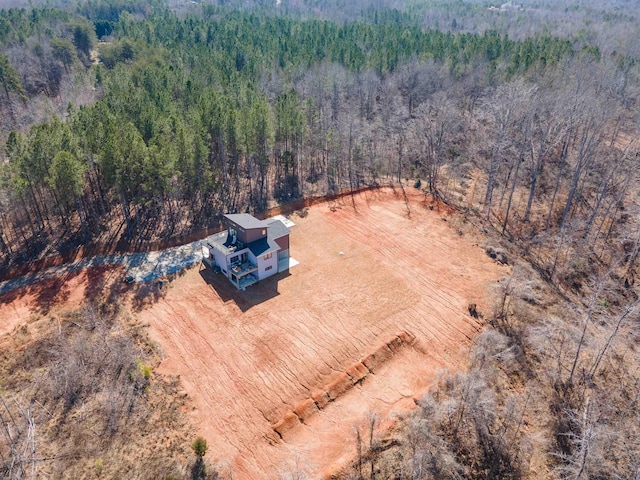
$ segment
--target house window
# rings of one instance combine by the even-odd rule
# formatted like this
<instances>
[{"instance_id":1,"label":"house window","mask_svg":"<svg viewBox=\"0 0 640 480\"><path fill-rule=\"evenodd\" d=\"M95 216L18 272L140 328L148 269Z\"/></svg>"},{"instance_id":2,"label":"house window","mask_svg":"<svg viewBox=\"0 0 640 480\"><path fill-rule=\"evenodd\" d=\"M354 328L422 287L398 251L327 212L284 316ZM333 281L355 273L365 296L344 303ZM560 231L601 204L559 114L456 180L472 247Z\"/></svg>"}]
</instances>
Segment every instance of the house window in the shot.
<instances>
[{"instance_id":1,"label":"house window","mask_svg":"<svg viewBox=\"0 0 640 480\"><path fill-rule=\"evenodd\" d=\"M238 262L239 260L239 256L237 255L230 258L230 263L233 264Z\"/></svg>"},{"instance_id":2,"label":"house window","mask_svg":"<svg viewBox=\"0 0 640 480\"><path fill-rule=\"evenodd\" d=\"M265 269L265 271L271 270L273 267L274 266L267 266Z\"/></svg>"},{"instance_id":3,"label":"house window","mask_svg":"<svg viewBox=\"0 0 640 480\"><path fill-rule=\"evenodd\" d=\"M269 253L263 256L263 260L267 260L271 258L272 258L273 253Z\"/></svg>"}]
</instances>

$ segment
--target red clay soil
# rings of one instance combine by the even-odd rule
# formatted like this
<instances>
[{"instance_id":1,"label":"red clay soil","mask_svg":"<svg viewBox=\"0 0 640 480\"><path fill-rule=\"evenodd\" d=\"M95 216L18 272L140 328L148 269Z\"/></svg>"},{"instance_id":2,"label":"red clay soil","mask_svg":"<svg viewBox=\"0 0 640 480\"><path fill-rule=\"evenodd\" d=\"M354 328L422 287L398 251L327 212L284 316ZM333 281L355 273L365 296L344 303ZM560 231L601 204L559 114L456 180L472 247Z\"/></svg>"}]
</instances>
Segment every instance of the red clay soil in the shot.
<instances>
[{"instance_id":1,"label":"red clay soil","mask_svg":"<svg viewBox=\"0 0 640 480\"><path fill-rule=\"evenodd\" d=\"M123 267L108 265L77 271L31 285L13 290L0 296L0 337L12 332L15 328L29 324L41 319L46 315L53 315L80 306L87 301L91 302L97 298L122 289Z\"/></svg>"},{"instance_id":2,"label":"red clay soil","mask_svg":"<svg viewBox=\"0 0 640 480\"><path fill-rule=\"evenodd\" d=\"M192 402L191 419L210 444L207 459L232 471L234 479L266 479L303 471L312 478L328 477L346 467L355 457L355 426L363 427L372 412L379 417L382 430L415 405L414 401L435 381L438 372L465 368L469 346L483 324L469 315L468 303L476 303L480 312L491 311L491 286L509 270L496 264L469 238L457 234L443 213L428 208L420 191L407 189L408 204L400 191L385 189L312 206L290 217L296 224L291 233L291 255L301 263L285 273L238 292L224 277L207 270L193 269L170 284L166 296L139 314L165 355L158 372L179 376Z\"/></svg>"}]
</instances>

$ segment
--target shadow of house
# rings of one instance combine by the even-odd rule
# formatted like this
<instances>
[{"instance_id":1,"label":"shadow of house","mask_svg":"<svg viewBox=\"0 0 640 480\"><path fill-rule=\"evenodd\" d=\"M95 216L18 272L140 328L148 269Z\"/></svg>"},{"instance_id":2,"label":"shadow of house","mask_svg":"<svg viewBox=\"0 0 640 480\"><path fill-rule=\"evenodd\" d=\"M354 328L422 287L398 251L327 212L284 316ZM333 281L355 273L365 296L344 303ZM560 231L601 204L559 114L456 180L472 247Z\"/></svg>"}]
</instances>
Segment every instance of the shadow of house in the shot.
<instances>
[{"instance_id":1,"label":"shadow of house","mask_svg":"<svg viewBox=\"0 0 640 480\"><path fill-rule=\"evenodd\" d=\"M279 295L278 288L278 282L290 276L289 270L278 273L258 282L245 291L237 289L222 273L215 273L213 269L202 266L199 272L202 278L220 298L225 303L230 302L234 302L243 313L255 306Z\"/></svg>"}]
</instances>

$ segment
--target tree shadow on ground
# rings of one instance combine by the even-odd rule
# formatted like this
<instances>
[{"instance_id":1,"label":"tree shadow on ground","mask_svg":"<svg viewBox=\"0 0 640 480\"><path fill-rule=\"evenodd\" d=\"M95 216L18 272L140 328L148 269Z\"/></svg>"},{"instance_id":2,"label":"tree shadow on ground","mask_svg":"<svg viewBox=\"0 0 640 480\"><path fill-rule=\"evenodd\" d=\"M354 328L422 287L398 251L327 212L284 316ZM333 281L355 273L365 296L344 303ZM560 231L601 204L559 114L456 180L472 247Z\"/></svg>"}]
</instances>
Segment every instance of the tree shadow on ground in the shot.
<instances>
[{"instance_id":1,"label":"tree shadow on ground","mask_svg":"<svg viewBox=\"0 0 640 480\"><path fill-rule=\"evenodd\" d=\"M120 280L123 276L123 269L115 265L102 265L94 267L70 271L41 281L35 279L34 283L23 286L10 291L0 296L0 304L9 304L26 296L31 296L33 304L33 313L46 316L54 306L67 302L72 294L72 288L79 288L70 285L71 281L77 277L84 276L81 282L84 286L84 301L95 304L97 300L114 301L123 293L123 286Z\"/></svg>"},{"instance_id":2,"label":"tree shadow on ground","mask_svg":"<svg viewBox=\"0 0 640 480\"><path fill-rule=\"evenodd\" d=\"M126 290L123 280L125 270L121 265L108 264L86 269L86 283L84 296L87 303L95 303L99 300L109 302L118 302L120 298Z\"/></svg>"},{"instance_id":3,"label":"tree shadow on ground","mask_svg":"<svg viewBox=\"0 0 640 480\"><path fill-rule=\"evenodd\" d=\"M239 290L227 279L223 273L216 273L210 268L201 265L199 273L203 279L217 294L223 302L233 301L243 313L255 306L279 295L278 288L278 282L290 276L289 270L279 273L250 286L244 291Z\"/></svg>"},{"instance_id":4,"label":"tree shadow on ground","mask_svg":"<svg viewBox=\"0 0 640 480\"><path fill-rule=\"evenodd\" d=\"M101 294L107 287L112 288L110 277L114 274L118 267L114 265L102 265L94 267L71 269L57 273L35 271L10 281L11 285L5 293L0 294L0 305L10 304L24 297L30 297L35 307L33 313L47 314L54 305L67 301L72 293L69 284L75 277L85 276L82 281L85 285L86 291L84 295L87 299L93 299Z\"/></svg>"},{"instance_id":5,"label":"tree shadow on ground","mask_svg":"<svg viewBox=\"0 0 640 480\"><path fill-rule=\"evenodd\" d=\"M70 297L71 290L68 284L69 281L80 274L82 272L69 272L63 275L21 286L0 295L0 305L6 304L10 304L24 297L31 296L34 306L33 313L41 315L47 315L52 307L56 304L64 302Z\"/></svg>"},{"instance_id":6,"label":"tree shadow on ground","mask_svg":"<svg viewBox=\"0 0 640 480\"><path fill-rule=\"evenodd\" d=\"M159 279L149 283L137 283L132 287L134 290L132 298L132 310L135 312L139 312L156 303L166 296L167 287L168 281L165 279Z\"/></svg>"},{"instance_id":7,"label":"tree shadow on ground","mask_svg":"<svg viewBox=\"0 0 640 480\"><path fill-rule=\"evenodd\" d=\"M185 268L172 274L160 277L148 282L133 282L129 287L132 291L132 311L139 312L152 305L162 299L166 296L169 284L178 278L186 274L189 268Z\"/></svg>"}]
</instances>

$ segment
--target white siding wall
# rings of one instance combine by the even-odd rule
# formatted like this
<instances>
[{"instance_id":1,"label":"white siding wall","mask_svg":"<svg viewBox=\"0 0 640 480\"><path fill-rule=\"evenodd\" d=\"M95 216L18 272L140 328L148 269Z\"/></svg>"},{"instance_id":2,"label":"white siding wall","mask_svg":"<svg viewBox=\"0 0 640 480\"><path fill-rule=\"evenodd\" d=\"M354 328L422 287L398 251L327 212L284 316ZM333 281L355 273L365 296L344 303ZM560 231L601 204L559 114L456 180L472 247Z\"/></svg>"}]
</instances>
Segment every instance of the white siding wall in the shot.
<instances>
[{"instance_id":1,"label":"white siding wall","mask_svg":"<svg viewBox=\"0 0 640 480\"><path fill-rule=\"evenodd\" d=\"M250 250L247 251L248 255L248 258L251 263L255 265L260 265L258 264L258 260L256 257Z\"/></svg>"},{"instance_id":2,"label":"white siding wall","mask_svg":"<svg viewBox=\"0 0 640 480\"><path fill-rule=\"evenodd\" d=\"M263 255L258 258L258 278L261 280L277 273L278 273L278 259L277 252L272 252L271 258L265 260Z\"/></svg>"},{"instance_id":3,"label":"white siding wall","mask_svg":"<svg viewBox=\"0 0 640 480\"><path fill-rule=\"evenodd\" d=\"M215 263L219 266L225 271L227 270L226 262L226 258L224 254L218 250L214 248L210 248L209 251L210 251L210 255L215 259Z\"/></svg>"}]
</instances>

